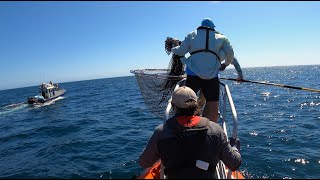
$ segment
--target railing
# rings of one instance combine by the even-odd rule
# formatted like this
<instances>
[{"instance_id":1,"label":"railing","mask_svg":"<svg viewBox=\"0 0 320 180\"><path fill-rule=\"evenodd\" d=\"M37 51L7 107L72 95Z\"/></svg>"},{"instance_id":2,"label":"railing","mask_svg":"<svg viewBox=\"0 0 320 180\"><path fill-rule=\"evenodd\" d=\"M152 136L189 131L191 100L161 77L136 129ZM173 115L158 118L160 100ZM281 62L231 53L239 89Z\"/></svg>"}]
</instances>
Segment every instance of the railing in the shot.
<instances>
[{"instance_id":1,"label":"railing","mask_svg":"<svg viewBox=\"0 0 320 180\"><path fill-rule=\"evenodd\" d=\"M227 117L227 102L229 102L231 113L233 118L232 127L233 127L232 132L232 138L236 139L237 137L238 121L236 109L234 105L233 101L228 85L220 82L220 91L222 99L220 99L220 106L219 110L220 118L220 125L223 129L228 139L228 135L227 122L228 124ZM229 170L227 176L226 175L226 169L224 163L220 160L216 168L218 177L220 179L231 179L232 170ZM236 178L237 180L237 177L233 177Z\"/></svg>"}]
</instances>

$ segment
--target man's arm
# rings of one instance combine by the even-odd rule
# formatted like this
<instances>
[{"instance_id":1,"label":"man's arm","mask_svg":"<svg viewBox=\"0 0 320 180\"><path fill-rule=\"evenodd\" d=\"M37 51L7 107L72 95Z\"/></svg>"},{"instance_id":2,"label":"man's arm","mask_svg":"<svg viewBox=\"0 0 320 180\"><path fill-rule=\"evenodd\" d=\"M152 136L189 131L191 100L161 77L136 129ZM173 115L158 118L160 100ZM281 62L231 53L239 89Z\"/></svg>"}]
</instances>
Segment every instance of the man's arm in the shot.
<instances>
[{"instance_id":1,"label":"man's arm","mask_svg":"<svg viewBox=\"0 0 320 180\"><path fill-rule=\"evenodd\" d=\"M160 129L162 129L162 127L160 124L155 130L153 134L150 138L145 148L140 155L139 160L139 165L144 168L146 168L151 167L154 163L160 159L160 155L157 146L157 141L158 143Z\"/></svg>"},{"instance_id":2,"label":"man's arm","mask_svg":"<svg viewBox=\"0 0 320 180\"><path fill-rule=\"evenodd\" d=\"M237 170L241 164L242 160L239 150L235 147L232 147L227 140L225 133L222 130L221 134L222 140L222 148L221 159L227 167L233 171Z\"/></svg>"},{"instance_id":3,"label":"man's arm","mask_svg":"<svg viewBox=\"0 0 320 180\"><path fill-rule=\"evenodd\" d=\"M225 65L227 66L232 63L232 62L234 58L234 52L232 47L229 41L225 36L224 38L224 42L222 46L222 49L225 53L226 58L225 61Z\"/></svg>"},{"instance_id":4,"label":"man's arm","mask_svg":"<svg viewBox=\"0 0 320 180\"><path fill-rule=\"evenodd\" d=\"M239 63L237 59L234 57L232 64L233 64L238 74L238 80L242 80L243 78L243 76L241 68Z\"/></svg>"},{"instance_id":5,"label":"man's arm","mask_svg":"<svg viewBox=\"0 0 320 180\"><path fill-rule=\"evenodd\" d=\"M189 33L181 43L180 46L175 46L177 47L172 48L172 53L179 56L183 56L189 52L190 50L189 42L189 38L190 34Z\"/></svg>"}]
</instances>

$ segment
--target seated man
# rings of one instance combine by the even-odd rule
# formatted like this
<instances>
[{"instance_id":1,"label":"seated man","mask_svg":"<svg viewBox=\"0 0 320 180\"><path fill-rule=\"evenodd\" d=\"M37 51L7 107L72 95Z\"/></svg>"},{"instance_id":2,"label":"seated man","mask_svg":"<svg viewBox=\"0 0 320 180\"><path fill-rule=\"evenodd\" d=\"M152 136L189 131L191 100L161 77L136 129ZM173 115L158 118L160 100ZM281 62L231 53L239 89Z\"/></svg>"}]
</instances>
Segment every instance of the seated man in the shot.
<instances>
[{"instance_id":1,"label":"seated man","mask_svg":"<svg viewBox=\"0 0 320 180\"><path fill-rule=\"evenodd\" d=\"M216 166L219 160L222 160L227 167L233 171L237 170L241 164L241 156L239 151L240 147L240 143L239 139L232 139L229 141L238 147L232 147L228 142L225 134L222 128L217 124L211 121L207 118L198 116L197 96L193 90L185 85L175 90L173 93L171 102L175 115L163 124L158 126L149 140L145 148L139 158L139 166L146 168L150 167L160 159L164 166L165 167L164 172L168 179L173 178L193 178L208 179L216 177Z\"/></svg>"}]
</instances>

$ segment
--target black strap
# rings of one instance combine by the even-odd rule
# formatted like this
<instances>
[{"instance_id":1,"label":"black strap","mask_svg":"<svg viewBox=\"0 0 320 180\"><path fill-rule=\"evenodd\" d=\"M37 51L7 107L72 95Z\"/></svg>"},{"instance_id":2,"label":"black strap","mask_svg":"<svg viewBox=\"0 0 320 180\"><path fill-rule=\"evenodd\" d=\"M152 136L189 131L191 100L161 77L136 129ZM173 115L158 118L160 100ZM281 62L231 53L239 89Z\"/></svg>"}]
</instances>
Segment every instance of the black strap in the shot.
<instances>
[{"instance_id":1,"label":"black strap","mask_svg":"<svg viewBox=\"0 0 320 180\"><path fill-rule=\"evenodd\" d=\"M210 50L209 49L209 30L216 31L213 29L208 27L202 26L201 26L197 28L197 30L202 29L206 30L206 48L204 49L191 52L190 53L191 55L202 52L209 52L215 55L219 61L221 61L220 58L214 51Z\"/></svg>"},{"instance_id":2,"label":"black strap","mask_svg":"<svg viewBox=\"0 0 320 180\"><path fill-rule=\"evenodd\" d=\"M197 30L202 29L215 31L215 29L205 26L199 26L197 29Z\"/></svg>"},{"instance_id":3,"label":"black strap","mask_svg":"<svg viewBox=\"0 0 320 180\"><path fill-rule=\"evenodd\" d=\"M206 32L206 50L209 50L209 29L207 29Z\"/></svg>"},{"instance_id":4,"label":"black strap","mask_svg":"<svg viewBox=\"0 0 320 180\"><path fill-rule=\"evenodd\" d=\"M219 61L221 61L219 57L214 51L208 50L198 50L190 53L191 55L201 52L208 52L212 53L216 56Z\"/></svg>"}]
</instances>

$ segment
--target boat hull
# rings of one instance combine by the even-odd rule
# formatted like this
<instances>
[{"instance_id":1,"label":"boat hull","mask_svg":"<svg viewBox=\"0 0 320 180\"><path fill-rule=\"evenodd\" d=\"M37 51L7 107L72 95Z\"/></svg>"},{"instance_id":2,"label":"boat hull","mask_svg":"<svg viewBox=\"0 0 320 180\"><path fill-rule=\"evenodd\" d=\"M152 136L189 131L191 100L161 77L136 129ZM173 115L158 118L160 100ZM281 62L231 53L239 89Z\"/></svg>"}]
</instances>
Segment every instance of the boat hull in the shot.
<instances>
[{"instance_id":1,"label":"boat hull","mask_svg":"<svg viewBox=\"0 0 320 180\"><path fill-rule=\"evenodd\" d=\"M65 95L66 91L67 90L62 89L60 90L59 90L54 93L57 93L53 96L49 98L45 99L37 98L36 96L34 97L29 97L27 100L28 104L41 104L55 99L64 95Z\"/></svg>"},{"instance_id":2,"label":"boat hull","mask_svg":"<svg viewBox=\"0 0 320 180\"><path fill-rule=\"evenodd\" d=\"M41 99L38 99L34 97L31 97L27 99L28 104L42 103L46 102L45 101Z\"/></svg>"},{"instance_id":3,"label":"boat hull","mask_svg":"<svg viewBox=\"0 0 320 180\"><path fill-rule=\"evenodd\" d=\"M161 161L158 161L152 166L144 170L143 173L139 175L136 179L160 179L161 163ZM233 171L231 175L231 179L245 179L243 175L238 171ZM227 167L226 169L226 177L228 174L229 169Z\"/></svg>"}]
</instances>

